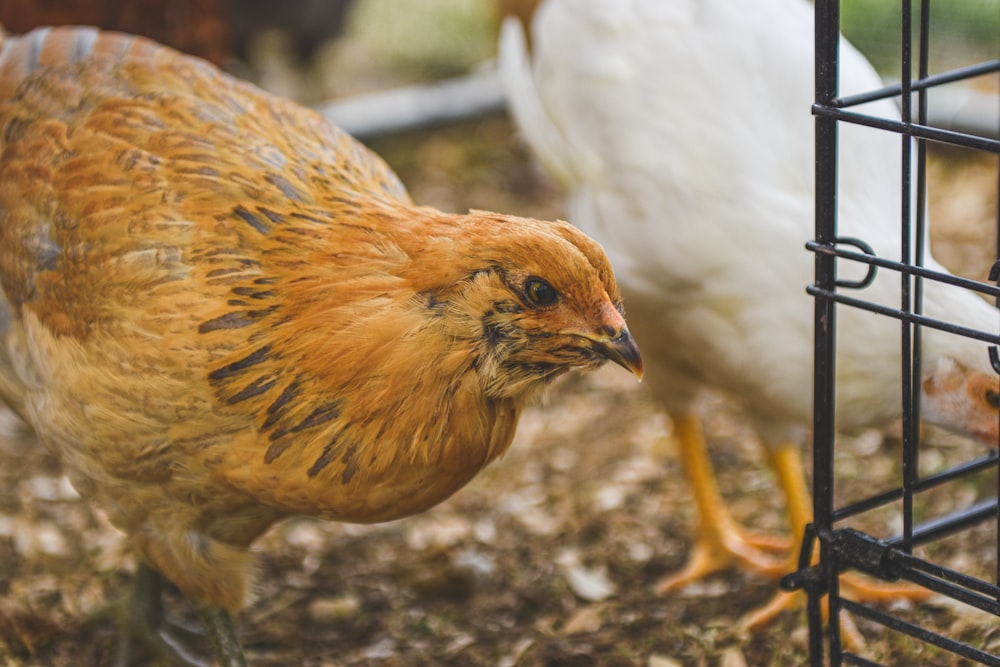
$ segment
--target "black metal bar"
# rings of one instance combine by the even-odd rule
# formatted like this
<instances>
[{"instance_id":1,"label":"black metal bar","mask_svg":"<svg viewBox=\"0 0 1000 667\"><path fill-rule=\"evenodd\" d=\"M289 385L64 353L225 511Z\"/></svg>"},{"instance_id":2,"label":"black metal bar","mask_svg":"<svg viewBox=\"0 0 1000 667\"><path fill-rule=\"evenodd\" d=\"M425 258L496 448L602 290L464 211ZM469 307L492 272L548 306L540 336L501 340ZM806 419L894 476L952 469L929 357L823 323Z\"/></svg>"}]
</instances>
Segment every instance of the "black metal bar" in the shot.
<instances>
[{"instance_id":1,"label":"black metal bar","mask_svg":"<svg viewBox=\"0 0 1000 667\"><path fill-rule=\"evenodd\" d=\"M1000 667L1000 658L970 646L943 636L916 625L849 600L843 600L844 608L857 616L874 621L892 629L951 652L990 667Z\"/></svg>"},{"instance_id":2,"label":"black metal bar","mask_svg":"<svg viewBox=\"0 0 1000 667\"><path fill-rule=\"evenodd\" d=\"M922 544L932 542L954 533L973 526L997 514L997 503L995 498L977 503L965 508L923 523L916 527L913 537L914 544ZM887 542L891 546L895 546L901 542L901 538L892 538Z\"/></svg>"},{"instance_id":3,"label":"black metal bar","mask_svg":"<svg viewBox=\"0 0 1000 667\"><path fill-rule=\"evenodd\" d=\"M914 486L918 476L918 459L919 425L912 411L914 384L912 359L914 322L906 317L900 318L902 425L901 463L902 467L902 503L903 537L901 547L909 553L912 549L914 506ZM900 206L901 229L900 240L900 256L907 265L912 262L911 234L912 168L911 162L912 140L908 132L901 133L900 166L901 171ZM912 69L911 57L912 9L911 0L904 0L901 4L901 19L900 23L901 39L901 121L907 127L912 126L912 97L911 93ZM912 293L912 275L906 272L901 272L900 312L913 313Z\"/></svg>"},{"instance_id":4,"label":"black metal bar","mask_svg":"<svg viewBox=\"0 0 1000 667\"><path fill-rule=\"evenodd\" d=\"M918 583L932 579L933 583L924 583L926 587L959 599L958 595L967 595L960 601L995 615L1000 615L1000 602L997 601L998 587L980 579L899 551L891 547L887 547L883 555L887 566L902 578ZM991 507L982 508L987 512L976 512L981 515L979 519L969 523L977 523L996 514L996 504ZM962 526L949 526L951 532L962 529ZM945 531L941 531L928 541L932 541L942 535ZM972 515L975 508L970 508L970 517L976 519Z\"/></svg>"},{"instance_id":5,"label":"black metal bar","mask_svg":"<svg viewBox=\"0 0 1000 667\"><path fill-rule=\"evenodd\" d=\"M1000 59L930 75L931 0L900 0L900 84L838 98L839 0L816 0L815 49L816 206L816 237L805 246L815 253L815 282L806 289L815 299L814 422L814 524L807 529L796 572L781 580L784 588L803 588L808 595L810 665L838 667L843 664L880 667L879 662L842 650L839 613L848 611L981 664L1000 666L1000 657L840 597L839 574L850 567L889 581L900 577L1000 617L1000 561L994 584L913 556L912 549L1000 516L995 498L916 524L915 495L932 487L989 469L1000 471L1000 456L995 452L924 478L919 474L921 343L924 326L1000 346L1000 333L980 331L924 316L922 306L926 279L992 296L1000 307L1000 278L994 285L955 276L922 266L927 249L927 142L934 141L1000 155L1000 140L932 127L928 123L928 91L935 87L1000 71ZM903 422L902 485L836 509L834 502L835 313L840 306L857 308L898 319L900 328ZM837 197L837 130L841 121L900 134L901 210L900 262L878 256L860 239L838 239L836 233ZM834 529L836 523L895 501L902 503L903 534L882 541L850 528ZM899 272L900 301L893 307L851 296L846 291L862 296L880 268ZM901 117L875 117L852 109L859 104L898 96ZM870 269L864 281L836 281L836 269L840 260L865 263ZM824 641L820 610L822 596L826 595L830 627ZM997 211L997 258L1000 254L1000 210ZM820 562L812 566L811 555L818 546ZM998 524L996 549L1000 554L1000 528ZM996 369L1000 374L1000 350L998 346Z\"/></svg>"},{"instance_id":6,"label":"black metal bar","mask_svg":"<svg viewBox=\"0 0 1000 667\"><path fill-rule=\"evenodd\" d=\"M917 491L924 491L944 483L991 468L995 468L1000 460L996 450L985 456L954 467L940 473L919 479L916 486ZM894 488L834 510L833 515L833 522L840 521L855 515L863 513L898 500L902 495L902 488Z\"/></svg>"},{"instance_id":7,"label":"black metal bar","mask_svg":"<svg viewBox=\"0 0 1000 667\"><path fill-rule=\"evenodd\" d=\"M854 568L890 582L904 575L904 571L895 565L904 561L903 556L913 557L899 548L907 546L907 536L903 535L885 539L878 539L850 527L829 532L824 538L833 545L843 569ZM997 515L997 499L990 499L922 523L913 529L909 542L912 546L932 542L980 523ZM994 595L998 588L980 580L973 588L988 595ZM965 582L966 575L948 570L949 575L937 574L947 579L969 587ZM926 562L918 560L905 560L905 563ZM941 567L928 563L928 568Z\"/></svg>"},{"instance_id":8,"label":"black metal bar","mask_svg":"<svg viewBox=\"0 0 1000 667\"><path fill-rule=\"evenodd\" d=\"M997 184L998 203L996 213L996 239L995 256L1000 263L1000 154L997 158L998 167L997 172L998 177ZM1000 587L1000 513L998 513L995 529L995 551L997 555L994 574L994 582ZM1000 440L1000 412L998 413L998 440ZM997 463L997 475L1000 480L1000 459ZM1000 296L996 296L995 304L1000 309ZM1000 271L996 275L997 286L1000 287ZM1000 132L1000 115L997 119L998 134ZM1000 378L998 378L997 390L1000 394ZM1000 58L996 62L1000 71ZM1000 450L1000 441L996 444ZM997 598L1000 600L1000 593ZM1000 323L997 328L1000 329Z\"/></svg>"},{"instance_id":9,"label":"black metal bar","mask_svg":"<svg viewBox=\"0 0 1000 667\"><path fill-rule=\"evenodd\" d=\"M996 614L1000 610L995 601L985 596L991 596L995 594L996 588L980 579L960 573L940 565L934 564L920 558L895 551L888 551L886 557L898 564L900 572L911 578L918 574L925 577L935 578L943 583L938 590L944 591L954 586L958 586L971 591L983 594L982 603L983 610Z\"/></svg>"},{"instance_id":10,"label":"black metal bar","mask_svg":"<svg viewBox=\"0 0 1000 667\"><path fill-rule=\"evenodd\" d=\"M930 591L936 592L951 599L995 615L1000 614L1000 609L995 598L987 597L968 590L960 586L955 585L949 581L930 576L920 571L907 571L902 578Z\"/></svg>"},{"instance_id":11,"label":"black metal bar","mask_svg":"<svg viewBox=\"0 0 1000 667\"><path fill-rule=\"evenodd\" d=\"M806 248L814 252L826 254L874 266L923 277L942 283L978 292L982 294L1000 299L1000 285L994 285L928 268L904 263L897 260L891 260L869 253L847 250L833 244L821 244L815 241L810 241L805 244Z\"/></svg>"},{"instance_id":12,"label":"black metal bar","mask_svg":"<svg viewBox=\"0 0 1000 667\"><path fill-rule=\"evenodd\" d=\"M996 227L997 235L996 239L995 256L1000 260L1000 202L998 202L996 214ZM1000 194L1000 155L999 153L997 158L998 166L998 171L997 190L999 196ZM1000 134L1000 115L997 119L998 127L998 134ZM996 300L996 305L1000 308L1000 296L998 296ZM1000 279L998 279L998 287L1000 287Z\"/></svg>"},{"instance_id":13,"label":"black metal bar","mask_svg":"<svg viewBox=\"0 0 1000 667\"><path fill-rule=\"evenodd\" d=\"M990 343L1000 343L1000 336L951 324L943 321L912 313L907 313L882 305L854 298L827 290L823 290L811 285L806 288L808 293L818 297L820 296L831 299L836 302L888 316L906 320L943 331Z\"/></svg>"},{"instance_id":14,"label":"black metal bar","mask_svg":"<svg viewBox=\"0 0 1000 667\"><path fill-rule=\"evenodd\" d=\"M812 110L814 115L834 118L843 121L880 129L901 133L905 132L911 135L953 145L962 146L995 153L1000 153L1000 140L986 138L959 132L917 124L906 125L902 121L877 117L838 108L833 106L816 104Z\"/></svg>"},{"instance_id":15,"label":"black metal bar","mask_svg":"<svg viewBox=\"0 0 1000 667\"><path fill-rule=\"evenodd\" d=\"M913 264L923 266L927 241L927 180L926 176L927 140L916 138L916 171L915 198L911 200L915 209L914 213ZM920 428L920 414L922 366L922 326L913 326L912 337L911 379L913 383L909 403L914 426L913 439L913 483L919 482ZM921 0L919 52L918 57L918 78L923 79L928 76L930 0ZM923 278L916 274L913 279L913 307L915 313L922 314L923 296ZM920 88L917 94L917 118L920 125L927 125L927 89ZM908 173L913 174L912 169L908 169Z\"/></svg>"},{"instance_id":16,"label":"black metal bar","mask_svg":"<svg viewBox=\"0 0 1000 667\"><path fill-rule=\"evenodd\" d=\"M920 91L945 84L952 83L985 75L1000 71L1000 59L996 59L929 76L925 75L910 83L911 91ZM863 104L873 101L895 97L902 95L902 84L892 84L876 90L864 92L838 98L832 101L832 105L839 108L846 108Z\"/></svg>"},{"instance_id":17,"label":"black metal bar","mask_svg":"<svg viewBox=\"0 0 1000 667\"><path fill-rule=\"evenodd\" d=\"M813 506L814 523L820 530L830 530L832 526L835 419L835 300L820 295L815 299L814 330ZM817 116L815 120L815 240L821 244L833 244L836 238L837 201L837 118ZM815 99L817 105L831 104L838 94L839 41L839 0L816 0L814 33L815 45ZM811 589L807 602L810 660L813 667L821 667L825 664L824 635L821 594ZM841 667L841 655L838 595L827 597L829 630L827 634L830 667ZM826 291L836 290L836 257L817 253L814 258L815 284ZM834 555L828 542L820 541L820 559L822 563L830 562ZM833 570L825 587L837 592L837 576Z\"/></svg>"},{"instance_id":18,"label":"black metal bar","mask_svg":"<svg viewBox=\"0 0 1000 667\"><path fill-rule=\"evenodd\" d=\"M805 589L820 595L828 591L827 584L823 579L824 572L838 572L853 568L887 581L893 581L902 578L912 580L915 572L928 573L938 578L990 597L990 603L970 602L986 611L1000 610L991 599L1000 593L1000 588L986 582L912 556L898 549L904 542L903 535L885 539L878 539L849 527L825 532L809 529L807 540L814 534L830 545L836 560L823 564L812 566L802 558L808 549L802 549L798 570L782 578L780 585L785 590ZM913 546L932 542L988 520L998 513L996 499L989 499L971 506L925 522L915 527L911 541Z\"/></svg>"}]
</instances>

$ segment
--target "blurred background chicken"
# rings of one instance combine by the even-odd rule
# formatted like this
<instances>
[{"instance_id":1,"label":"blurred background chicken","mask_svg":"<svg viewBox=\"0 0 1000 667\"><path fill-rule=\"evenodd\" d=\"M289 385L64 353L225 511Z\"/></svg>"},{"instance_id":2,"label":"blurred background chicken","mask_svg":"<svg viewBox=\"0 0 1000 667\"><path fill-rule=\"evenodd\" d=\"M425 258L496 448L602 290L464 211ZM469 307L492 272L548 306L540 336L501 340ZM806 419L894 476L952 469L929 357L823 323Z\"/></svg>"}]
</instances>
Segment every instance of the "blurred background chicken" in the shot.
<instances>
[{"instance_id":1,"label":"blurred background chicken","mask_svg":"<svg viewBox=\"0 0 1000 667\"><path fill-rule=\"evenodd\" d=\"M262 83L280 92L315 101L323 96L315 60L322 47L341 35L352 0L290 0L278 3L260 0L0 0L0 24L11 34L25 33L37 27L67 25L85 25L147 37L183 52L203 58L229 71ZM285 66L276 68L269 54L281 53Z\"/></svg>"},{"instance_id":2,"label":"blurred background chicken","mask_svg":"<svg viewBox=\"0 0 1000 667\"><path fill-rule=\"evenodd\" d=\"M321 45L341 32L351 0L290 0L280 3L255 0L0 0L0 22L9 33L23 33L42 26L83 24L147 37L186 53L204 58L219 66L232 65L235 58L248 62L254 41L263 31L274 30L286 32L300 62L305 63L312 59Z\"/></svg>"},{"instance_id":3,"label":"blurred background chicken","mask_svg":"<svg viewBox=\"0 0 1000 667\"><path fill-rule=\"evenodd\" d=\"M27 32L35 28L45 26L82 24L144 36L190 54L199 56L221 66L232 59L240 41L236 36L230 11L230 0L142 0L130 2L119 0L0 0L0 22L8 33L15 34Z\"/></svg>"},{"instance_id":4,"label":"blurred background chicken","mask_svg":"<svg viewBox=\"0 0 1000 667\"><path fill-rule=\"evenodd\" d=\"M293 513L367 524L422 512L453 493L508 448L524 401L569 368L593 369L609 358L641 376L641 359L622 318L620 297L609 265L599 246L567 223L538 221L478 211L456 216L413 205L395 175L380 159L317 115L222 74L215 68L144 39L86 29L51 29L3 39L0 55L0 284L0 396L59 456L75 486L128 535L138 556L204 607L204 618L223 664L243 664L228 613L240 609L250 592L250 543L276 520ZM131 622L156 621L155 601L139 594ZM156 573L143 568L140 579L155 592Z\"/></svg>"},{"instance_id":5,"label":"blurred background chicken","mask_svg":"<svg viewBox=\"0 0 1000 667\"><path fill-rule=\"evenodd\" d=\"M660 582L660 592L672 591L731 564L770 576L795 569L795 552L781 562L772 556L782 540L746 534L725 510L706 451L697 401L702 389L718 390L745 408L786 498L790 531L797 544L812 513L800 453L812 412L813 303L804 290L813 279L813 257L803 246L813 235L813 17L811 4L800 0L766 0L738 4L719 0L544 0L534 18L530 57L520 24L508 19L501 36L501 72L511 109L523 135L547 169L568 191L569 220L603 243L620 280L637 338L644 346L652 392L673 418L682 466L693 488L698 514L697 539L684 570ZM846 433L889 424L901 415L899 322L851 308L838 308L837 427ZM898 257L900 240L900 141L894 134L840 125L839 235L863 239L881 256ZM997 437L997 379L982 343L932 330L923 331L923 417L939 425L995 445ZM996 330L997 311L976 294L924 281L924 312L929 316L984 331ZM841 94L880 88L880 79L860 53L844 40L841 45ZM894 308L900 304L899 276L881 270L873 284L857 296ZM879 117L899 117L891 100L869 104L864 110ZM788 601L781 597L748 621L765 621ZM923 265L944 271L928 252Z\"/></svg>"}]
</instances>

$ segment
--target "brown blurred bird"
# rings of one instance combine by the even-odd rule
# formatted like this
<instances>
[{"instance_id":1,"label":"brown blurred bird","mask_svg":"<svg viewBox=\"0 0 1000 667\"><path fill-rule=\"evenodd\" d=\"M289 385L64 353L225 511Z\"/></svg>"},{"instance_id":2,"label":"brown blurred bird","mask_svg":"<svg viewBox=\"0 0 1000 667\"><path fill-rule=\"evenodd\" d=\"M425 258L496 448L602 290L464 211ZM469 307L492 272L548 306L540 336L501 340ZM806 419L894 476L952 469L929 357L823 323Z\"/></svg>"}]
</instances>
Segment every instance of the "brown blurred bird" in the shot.
<instances>
[{"instance_id":1,"label":"brown blurred bird","mask_svg":"<svg viewBox=\"0 0 1000 667\"><path fill-rule=\"evenodd\" d=\"M218 65L226 63L240 47L240 37L233 20L242 20L232 4L236 0L0 0L0 22L6 30L14 34L27 32L35 28L45 26L83 24L145 36L184 52L204 58Z\"/></svg>"},{"instance_id":2,"label":"brown blurred bird","mask_svg":"<svg viewBox=\"0 0 1000 667\"><path fill-rule=\"evenodd\" d=\"M249 587L250 543L274 522L293 513L349 522L381 522L421 512L450 496L508 448L525 400L569 368L593 369L609 358L641 377L641 358L626 326L612 270L600 246L567 223L532 220L479 211L457 216L412 204L396 176L376 155L312 112L222 74L215 67L144 39L81 28L61 28L3 38L0 56L0 395L58 455L75 486L129 536L138 556L199 603L224 664L244 664L227 615L243 606Z\"/></svg>"},{"instance_id":3,"label":"brown blurred bird","mask_svg":"<svg viewBox=\"0 0 1000 667\"><path fill-rule=\"evenodd\" d=\"M351 0L188 0L0 0L0 23L11 33L21 33L45 26L83 24L147 37L186 53L204 58L220 66L231 65L234 59L254 65L253 43L260 34L273 30L285 34L293 55L301 66L308 65L324 43L338 36L342 31Z\"/></svg>"}]
</instances>

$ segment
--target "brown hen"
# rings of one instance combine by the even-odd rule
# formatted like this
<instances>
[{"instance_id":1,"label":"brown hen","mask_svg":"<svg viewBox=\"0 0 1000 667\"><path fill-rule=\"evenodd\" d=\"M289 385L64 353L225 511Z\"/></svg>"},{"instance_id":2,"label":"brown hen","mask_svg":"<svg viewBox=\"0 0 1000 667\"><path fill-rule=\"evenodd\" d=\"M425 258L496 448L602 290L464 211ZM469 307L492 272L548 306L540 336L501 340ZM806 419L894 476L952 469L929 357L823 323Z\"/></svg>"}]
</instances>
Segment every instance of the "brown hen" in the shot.
<instances>
[{"instance_id":1,"label":"brown hen","mask_svg":"<svg viewBox=\"0 0 1000 667\"><path fill-rule=\"evenodd\" d=\"M248 595L251 542L275 521L294 513L350 522L380 522L421 512L453 494L510 445L521 408L532 394L569 368L592 369L609 358L641 376L641 358L622 317L619 292L602 248L567 223L538 221L478 211L459 216L413 205L395 175L377 156L314 113L219 73L213 66L138 37L68 27L5 38L0 51L0 278L0 395L58 455L75 486L128 535L139 557L208 609L238 610ZM235 644L227 664L243 664ZM219 614L221 631L231 634L227 615Z\"/></svg>"}]
</instances>

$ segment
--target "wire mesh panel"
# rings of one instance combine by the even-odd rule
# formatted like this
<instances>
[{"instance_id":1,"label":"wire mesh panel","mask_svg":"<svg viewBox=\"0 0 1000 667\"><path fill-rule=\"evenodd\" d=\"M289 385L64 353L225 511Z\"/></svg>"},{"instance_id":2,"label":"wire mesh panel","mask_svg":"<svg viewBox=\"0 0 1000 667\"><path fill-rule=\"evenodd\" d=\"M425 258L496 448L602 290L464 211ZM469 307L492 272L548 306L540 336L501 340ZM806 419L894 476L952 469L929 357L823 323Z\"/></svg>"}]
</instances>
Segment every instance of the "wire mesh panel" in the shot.
<instances>
[{"instance_id":1,"label":"wire mesh panel","mask_svg":"<svg viewBox=\"0 0 1000 667\"><path fill-rule=\"evenodd\" d=\"M962 278L942 270L927 254L927 148L932 144L952 146L1000 160L1000 143L997 131L956 131L929 123L928 108L937 92L972 82L994 81L1000 70L1000 58L933 72L930 53L934 32L931 0L902 0L899 4L899 83L873 90L841 92L843 46L840 40L840 3L836 0L816 0L816 232L808 248L815 253L815 282L807 289L815 298L814 521L803 542L798 571L784 579L784 586L807 591L811 664L816 665L902 665L891 656L872 654L848 641L847 625L856 623L934 648L944 664L1000 665L1000 649L989 641L971 639L953 628L941 628L910 607L870 604L853 598L844 584L845 573L853 570L884 581L904 581L953 601L957 605L1000 617L1000 589L996 555L1000 550L996 485L998 462L996 446L941 453L921 426L926 391L936 361L925 357L925 336L949 337L978 343L984 361L998 373L983 390L986 402L1000 406L1000 315L992 327L971 326L960 318L946 319L926 307L932 290L971 290L992 299L1000 299L1000 261L982 269L990 282ZM848 308L898 320L899 378L902 424L894 481L883 488L846 487L838 476L844 446L836 428L838 404L837 346L868 345L871 341L849 337L837 326ZM877 253L867 238L838 236L838 216L842 215L851 159L842 136L860 129L873 141L892 137L897 145L898 244L893 253ZM990 534L992 558L949 558L961 549L962 535L976 530ZM896 303L871 298L873 283L894 280ZM872 113L871 102L892 99L899 114ZM992 121L992 130L1000 130L1000 116ZM978 487L967 480L987 478ZM1000 12L994 28L1000 36ZM1000 192L1000 181L989 184Z\"/></svg>"}]
</instances>

